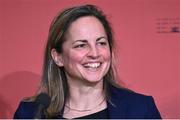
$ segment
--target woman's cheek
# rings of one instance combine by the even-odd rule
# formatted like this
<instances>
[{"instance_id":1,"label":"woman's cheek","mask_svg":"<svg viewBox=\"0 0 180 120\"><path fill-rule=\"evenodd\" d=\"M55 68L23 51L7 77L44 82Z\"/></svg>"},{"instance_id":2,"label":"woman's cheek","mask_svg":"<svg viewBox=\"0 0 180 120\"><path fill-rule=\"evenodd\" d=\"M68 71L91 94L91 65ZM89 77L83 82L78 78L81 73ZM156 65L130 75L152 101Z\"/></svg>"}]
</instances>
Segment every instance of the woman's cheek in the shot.
<instances>
[{"instance_id":1,"label":"woman's cheek","mask_svg":"<svg viewBox=\"0 0 180 120\"><path fill-rule=\"evenodd\" d=\"M69 52L72 54L70 54L70 58L74 60L74 61L78 61L77 62L82 60L84 58L85 54L84 52L78 52L80 51L76 52L78 51Z\"/></svg>"},{"instance_id":2,"label":"woman's cheek","mask_svg":"<svg viewBox=\"0 0 180 120\"><path fill-rule=\"evenodd\" d=\"M103 58L106 60L110 60L111 59L111 55L109 50L105 50L101 53L103 54Z\"/></svg>"}]
</instances>

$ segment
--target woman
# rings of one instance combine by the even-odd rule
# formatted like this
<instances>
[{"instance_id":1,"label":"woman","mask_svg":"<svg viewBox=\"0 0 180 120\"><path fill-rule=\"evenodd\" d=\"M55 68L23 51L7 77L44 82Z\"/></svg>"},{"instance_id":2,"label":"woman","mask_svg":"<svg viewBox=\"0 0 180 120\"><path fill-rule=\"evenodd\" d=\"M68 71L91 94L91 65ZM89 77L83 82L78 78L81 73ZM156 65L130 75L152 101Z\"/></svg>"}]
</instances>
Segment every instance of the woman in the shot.
<instances>
[{"instance_id":1,"label":"woman","mask_svg":"<svg viewBox=\"0 0 180 120\"><path fill-rule=\"evenodd\" d=\"M49 35L44 58L44 70L41 85L38 94L29 101L25 101L21 102L13 118L34 118L34 116L37 106L34 101L36 97L39 93L45 93L49 95L51 99L50 104L45 113L42 113L42 118L98 118L103 118L107 119L118 118L161 118L161 117L155 105L152 97L139 94L122 88L117 85L115 81L113 63L113 37L111 28L103 12L93 5L86 5L69 8L65 10L56 16L52 23L49 31Z\"/></svg>"}]
</instances>

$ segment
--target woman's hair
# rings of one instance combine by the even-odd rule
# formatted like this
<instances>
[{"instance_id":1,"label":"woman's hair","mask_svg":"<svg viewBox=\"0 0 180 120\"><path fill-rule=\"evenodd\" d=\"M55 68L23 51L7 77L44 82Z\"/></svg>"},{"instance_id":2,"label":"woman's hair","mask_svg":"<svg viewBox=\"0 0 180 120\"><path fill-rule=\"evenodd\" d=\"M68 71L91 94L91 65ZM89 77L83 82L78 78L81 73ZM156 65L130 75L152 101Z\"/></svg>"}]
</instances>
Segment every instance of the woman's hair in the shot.
<instances>
[{"instance_id":1,"label":"woman's hair","mask_svg":"<svg viewBox=\"0 0 180 120\"><path fill-rule=\"evenodd\" d=\"M51 117L56 115L60 113L63 109L66 100L69 96L69 91L66 77L65 72L63 67L59 67L54 61L51 55L51 50L54 49L59 53L63 52L62 51L62 46L65 40L65 35L70 25L76 20L81 17L88 16L92 16L97 18L102 24L103 25L108 38L108 42L110 47L111 57L111 64L109 69L106 75L104 76L103 81L103 87L105 94L107 100L110 100L109 90L108 86L110 85L117 86L117 85L114 80L114 76L113 59L113 39L112 30L110 25L106 17L100 9L93 5L84 5L82 6L78 6L67 9L61 12L55 17L50 26L48 39L45 51L42 79L40 86L39 92L45 92L51 97L51 101L50 105L47 110L47 116Z\"/></svg>"}]
</instances>

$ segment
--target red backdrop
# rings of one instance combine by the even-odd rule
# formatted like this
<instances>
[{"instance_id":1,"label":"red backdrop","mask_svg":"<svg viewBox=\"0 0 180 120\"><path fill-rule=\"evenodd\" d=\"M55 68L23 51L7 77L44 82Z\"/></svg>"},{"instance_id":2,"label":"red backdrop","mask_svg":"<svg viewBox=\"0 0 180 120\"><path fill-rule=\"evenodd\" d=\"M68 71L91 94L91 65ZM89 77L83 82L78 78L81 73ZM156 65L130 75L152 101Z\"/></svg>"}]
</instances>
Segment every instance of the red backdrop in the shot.
<instances>
[{"instance_id":1,"label":"red backdrop","mask_svg":"<svg viewBox=\"0 0 180 120\"><path fill-rule=\"evenodd\" d=\"M153 96L160 111L163 118L180 118L180 70L179 72L180 64L180 32L173 33L171 32L158 33L159 29L159 19L161 23L162 21L167 18L171 21L175 19L180 22L180 18L179 14L180 8L180 0L133 0L90 0L92 1L84 0L29 0L0 0L0 118L12 118L13 114L17 107L20 100L24 97L33 95L37 88L40 80L43 57L43 51L47 37L49 25L51 21L58 11L70 6L88 3L97 5L104 10L112 24L114 30L118 54L116 54L117 62L118 74L124 85L138 92ZM171 23L167 23L164 27L171 26Z\"/></svg>"}]
</instances>

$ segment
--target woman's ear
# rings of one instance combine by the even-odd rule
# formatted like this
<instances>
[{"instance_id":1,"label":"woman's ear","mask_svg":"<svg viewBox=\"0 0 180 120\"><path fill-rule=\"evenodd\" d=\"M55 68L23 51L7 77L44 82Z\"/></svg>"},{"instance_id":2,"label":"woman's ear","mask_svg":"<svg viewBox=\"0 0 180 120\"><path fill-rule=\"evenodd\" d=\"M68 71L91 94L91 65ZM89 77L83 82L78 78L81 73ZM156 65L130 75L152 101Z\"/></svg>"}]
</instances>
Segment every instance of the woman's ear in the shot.
<instances>
[{"instance_id":1,"label":"woman's ear","mask_svg":"<svg viewBox=\"0 0 180 120\"><path fill-rule=\"evenodd\" d=\"M60 55L56 50L56 49L53 48L51 51L51 55L55 63L60 67L64 66L63 65L61 53Z\"/></svg>"}]
</instances>

